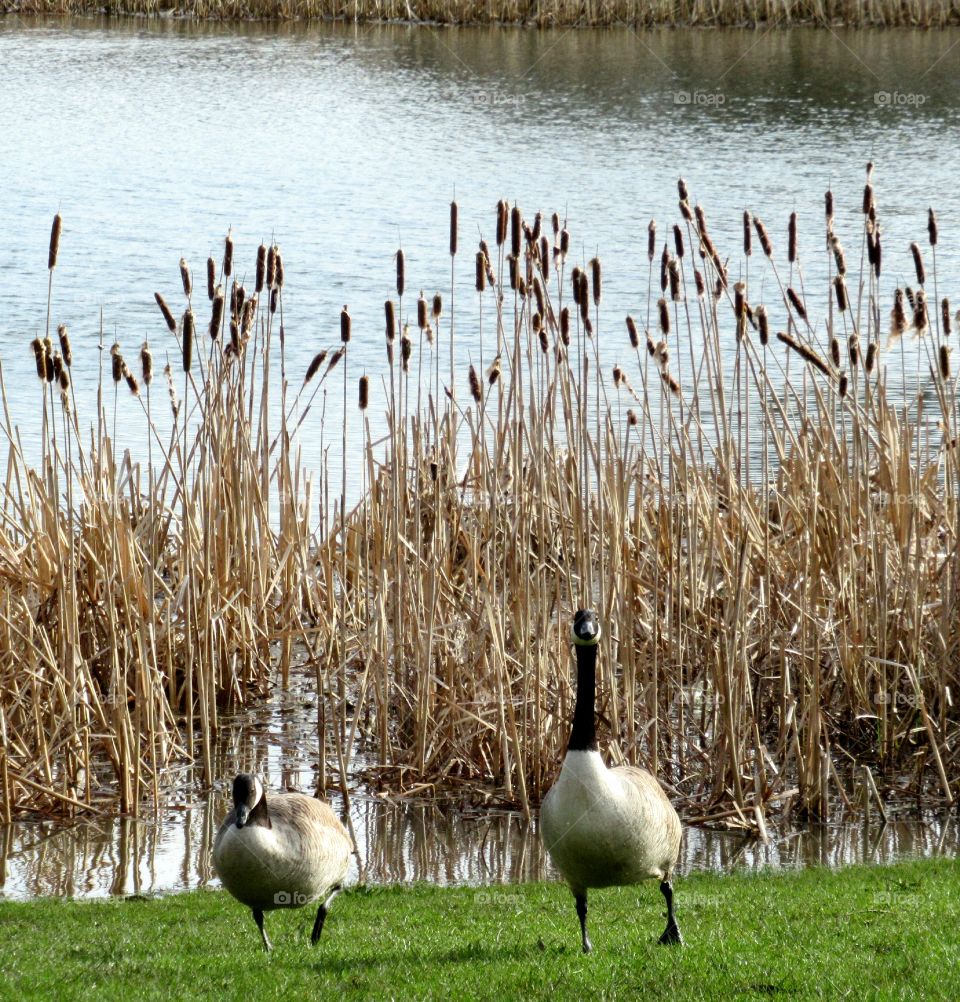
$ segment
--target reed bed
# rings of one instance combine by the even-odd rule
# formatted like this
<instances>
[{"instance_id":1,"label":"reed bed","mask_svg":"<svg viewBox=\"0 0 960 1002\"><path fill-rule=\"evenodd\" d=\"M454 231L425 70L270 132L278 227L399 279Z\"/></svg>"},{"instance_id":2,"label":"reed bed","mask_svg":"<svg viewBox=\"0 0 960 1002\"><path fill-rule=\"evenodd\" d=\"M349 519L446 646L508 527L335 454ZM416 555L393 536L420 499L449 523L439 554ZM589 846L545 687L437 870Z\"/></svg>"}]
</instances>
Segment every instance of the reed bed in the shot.
<instances>
[{"instance_id":1,"label":"reed bed","mask_svg":"<svg viewBox=\"0 0 960 1002\"><path fill-rule=\"evenodd\" d=\"M396 255L395 287L385 305L380 378L355 369L350 311L341 311L339 341L321 349L303 374L288 372L281 339L282 260L269 248L258 253L255 292L241 294L215 262L207 268L210 321L191 319L201 297L182 261L183 312L160 306L183 376L170 437L155 436L146 465L114 454L109 408L132 403L123 356L103 378L94 434L82 435L69 389L57 390L67 354L41 342L37 351L44 434L41 470L25 463L18 430L5 423L9 447L0 553L0 710L2 809L81 810L114 793L125 811L159 792L165 767L187 755L209 764L221 706L258 697L272 678L286 685L295 660L313 674L318 698L319 788L364 784L388 794L446 795L532 810L557 775L575 698L567 629L575 608L594 604L607 631L599 665L601 730L611 758L656 769L689 820L739 825L765 836L768 819L786 810L813 820L907 796L952 805L958 761L958 498L956 380L951 368L952 308L936 272L937 217L911 251L917 282L899 289L886 277L876 195L869 172L856 231L837 233L829 191L815 242L793 216L774 230L745 212L742 233L714 235L681 180L676 221L647 228L646 279L633 317L610 319L602 313L605 261L575 259L566 223L500 202L479 248L462 248L458 209L450 206L450 272L432 296L411 291L403 250ZM297 458L297 434L328 434L310 402L318 389L343 395L342 459L319 470L325 520L310 533L311 485ZM816 243L818 279L806 288L800 247ZM280 353L279 430L267 427ZM347 445L360 439L363 461L348 468Z\"/></svg>"},{"instance_id":2,"label":"reed bed","mask_svg":"<svg viewBox=\"0 0 960 1002\"><path fill-rule=\"evenodd\" d=\"M111 13L144 16L176 15L205 20L337 20L357 22L397 21L442 24L508 24L544 27L681 26L741 27L745 26L807 24L834 27L841 25L857 27L940 27L960 22L960 8L956 0L878 0L868 3L840 0L687 0L680 2L624 0L538 0L532 3L515 0L469 0L458 2L447 0L188 0L182 4L165 0L120 0L105 5L97 0L13 0L6 9L25 14Z\"/></svg>"}]
</instances>

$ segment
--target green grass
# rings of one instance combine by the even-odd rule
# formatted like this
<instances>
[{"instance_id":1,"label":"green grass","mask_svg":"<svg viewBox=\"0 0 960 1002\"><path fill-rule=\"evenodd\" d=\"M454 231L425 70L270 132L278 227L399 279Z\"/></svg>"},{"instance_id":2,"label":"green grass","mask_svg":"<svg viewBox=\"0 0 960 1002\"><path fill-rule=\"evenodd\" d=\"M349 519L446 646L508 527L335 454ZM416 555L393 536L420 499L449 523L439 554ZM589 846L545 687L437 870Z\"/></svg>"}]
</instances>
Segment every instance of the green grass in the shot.
<instances>
[{"instance_id":1,"label":"green grass","mask_svg":"<svg viewBox=\"0 0 960 1002\"><path fill-rule=\"evenodd\" d=\"M960 984L960 862L939 860L884 867L725 876L695 875L677 881L678 917L688 945L668 949L655 945L665 921L656 884L591 892L590 926L594 953L581 955L573 900L560 884L448 889L426 886L353 889L337 899L318 947L308 946L313 909L269 914L266 922L276 950L264 955L251 914L222 892L198 892L161 898L79 902L55 900L0 904L0 996L12 998L211 998L252 999L325 997L423 999L584 999L956 998Z\"/></svg>"}]
</instances>

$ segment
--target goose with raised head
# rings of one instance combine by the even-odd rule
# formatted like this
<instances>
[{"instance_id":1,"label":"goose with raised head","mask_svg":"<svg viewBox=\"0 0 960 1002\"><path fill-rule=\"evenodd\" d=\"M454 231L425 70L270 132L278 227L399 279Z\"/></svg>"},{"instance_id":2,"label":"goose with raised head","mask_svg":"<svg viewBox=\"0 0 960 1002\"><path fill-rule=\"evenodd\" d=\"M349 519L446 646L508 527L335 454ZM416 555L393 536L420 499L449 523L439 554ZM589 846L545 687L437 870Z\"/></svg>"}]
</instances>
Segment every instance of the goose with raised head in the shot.
<instances>
[{"instance_id":1,"label":"goose with raised head","mask_svg":"<svg viewBox=\"0 0 960 1002\"><path fill-rule=\"evenodd\" d=\"M674 913L672 875L679 854L681 831L680 819L656 778L641 768L626 766L608 769L598 750L595 721L596 669L600 624L594 612L580 609L575 615L571 632L577 660L577 692L571 734L560 774L542 802L540 817L541 836L549 855L574 894L584 953L593 949L587 931L587 891L591 888L634 884L652 878L658 879L667 907L667 926L659 941L663 945L683 942Z\"/></svg>"},{"instance_id":2,"label":"goose with raised head","mask_svg":"<svg viewBox=\"0 0 960 1002\"><path fill-rule=\"evenodd\" d=\"M264 928L264 912L280 908L294 908L320 901L311 937L312 945L319 940L327 913L346 876L353 845L348 832L329 806L319 799L292 792L271 796L269 803L260 779L248 774L240 774L233 781L233 809L220 826L213 848L213 865L225 888L239 901L251 909L266 950L273 948Z\"/></svg>"}]
</instances>

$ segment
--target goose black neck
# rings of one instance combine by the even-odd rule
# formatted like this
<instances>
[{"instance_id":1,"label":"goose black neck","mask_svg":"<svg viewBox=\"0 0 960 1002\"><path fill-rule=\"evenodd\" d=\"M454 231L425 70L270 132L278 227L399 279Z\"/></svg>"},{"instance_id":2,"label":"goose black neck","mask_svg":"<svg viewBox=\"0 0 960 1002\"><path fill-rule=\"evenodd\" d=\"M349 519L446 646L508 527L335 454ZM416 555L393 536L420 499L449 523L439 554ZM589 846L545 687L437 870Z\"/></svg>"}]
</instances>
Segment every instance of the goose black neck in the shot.
<instances>
[{"instance_id":1,"label":"goose black neck","mask_svg":"<svg viewBox=\"0 0 960 1002\"><path fill-rule=\"evenodd\" d=\"M567 751L593 751L598 749L596 737L595 712L597 645L578 645L576 647L577 671L577 692L572 729Z\"/></svg>"}]
</instances>

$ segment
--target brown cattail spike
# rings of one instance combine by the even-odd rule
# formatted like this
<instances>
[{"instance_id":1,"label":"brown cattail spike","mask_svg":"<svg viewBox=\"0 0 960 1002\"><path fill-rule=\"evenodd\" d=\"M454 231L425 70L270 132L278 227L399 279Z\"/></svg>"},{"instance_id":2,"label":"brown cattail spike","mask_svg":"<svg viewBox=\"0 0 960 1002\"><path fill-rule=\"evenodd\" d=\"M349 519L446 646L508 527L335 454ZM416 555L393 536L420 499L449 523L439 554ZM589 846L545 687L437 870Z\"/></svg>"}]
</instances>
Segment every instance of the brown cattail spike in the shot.
<instances>
[{"instance_id":1,"label":"brown cattail spike","mask_svg":"<svg viewBox=\"0 0 960 1002\"><path fill-rule=\"evenodd\" d=\"M118 343L114 343L110 349L111 360L112 378L115 384L119 383L123 376L125 366L122 356L120 347Z\"/></svg>"},{"instance_id":2,"label":"brown cattail spike","mask_svg":"<svg viewBox=\"0 0 960 1002\"><path fill-rule=\"evenodd\" d=\"M189 300L192 294L192 279L189 267L185 259L182 256L179 263L180 272L184 294Z\"/></svg>"},{"instance_id":3,"label":"brown cattail spike","mask_svg":"<svg viewBox=\"0 0 960 1002\"><path fill-rule=\"evenodd\" d=\"M224 251L223 270L224 275L227 279L231 276L232 270L234 247L232 236L228 233L225 239Z\"/></svg>"},{"instance_id":4,"label":"brown cattail spike","mask_svg":"<svg viewBox=\"0 0 960 1002\"><path fill-rule=\"evenodd\" d=\"M125 369L124 376L125 380L132 395L139 396L140 388L136 377L129 369Z\"/></svg>"},{"instance_id":5,"label":"brown cattail spike","mask_svg":"<svg viewBox=\"0 0 960 1002\"><path fill-rule=\"evenodd\" d=\"M639 337L637 328L633 317L628 315L626 318L626 324L631 345L636 350L639 346Z\"/></svg>"},{"instance_id":6,"label":"brown cattail spike","mask_svg":"<svg viewBox=\"0 0 960 1002\"><path fill-rule=\"evenodd\" d=\"M258 248L256 257L255 280L255 291L259 294L263 290L266 279L266 271L267 249L265 245L261 244Z\"/></svg>"},{"instance_id":7,"label":"brown cattail spike","mask_svg":"<svg viewBox=\"0 0 960 1002\"><path fill-rule=\"evenodd\" d=\"M146 340L141 347L140 357L142 377L145 385L149 386L152 382L153 368L153 358Z\"/></svg>"},{"instance_id":8,"label":"brown cattail spike","mask_svg":"<svg viewBox=\"0 0 960 1002\"><path fill-rule=\"evenodd\" d=\"M36 365L37 375L40 380L46 381L46 355L43 342L38 336L31 342L31 346L34 352Z\"/></svg>"},{"instance_id":9,"label":"brown cattail spike","mask_svg":"<svg viewBox=\"0 0 960 1002\"><path fill-rule=\"evenodd\" d=\"M834 203L832 191L828 189L825 194L825 216L829 227L832 222L834 214Z\"/></svg>"},{"instance_id":10,"label":"brown cattail spike","mask_svg":"<svg viewBox=\"0 0 960 1002\"><path fill-rule=\"evenodd\" d=\"M750 212L745 210L743 213L743 244L744 254L749 258L752 254L752 222Z\"/></svg>"},{"instance_id":11,"label":"brown cattail spike","mask_svg":"<svg viewBox=\"0 0 960 1002\"><path fill-rule=\"evenodd\" d=\"M475 367L471 364L469 368L469 384L471 394L475 402L479 403L482 398L482 393L479 379L476 372Z\"/></svg>"},{"instance_id":12,"label":"brown cattail spike","mask_svg":"<svg viewBox=\"0 0 960 1002\"><path fill-rule=\"evenodd\" d=\"M182 326L183 356L183 368L185 372L189 372L192 364L192 352L195 329L194 313L188 308L183 315Z\"/></svg>"},{"instance_id":13,"label":"brown cattail spike","mask_svg":"<svg viewBox=\"0 0 960 1002\"><path fill-rule=\"evenodd\" d=\"M670 323L669 312L666 300L661 297L658 301L659 320L661 332L665 335L669 333L670 329Z\"/></svg>"},{"instance_id":14,"label":"brown cattail spike","mask_svg":"<svg viewBox=\"0 0 960 1002\"><path fill-rule=\"evenodd\" d=\"M399 249L396 255L396 287L399 298L403 296L405 287L405 260L403 250Z\"/></svg>"},{"instance_id":15,"label":"brown cattail spike","mask_svg":"<svg viewBox=\"0 0 960 1002\"><path fill-rule=\"evenodd\" d=\"M756 316L759 339L762 346L767 346L769 339L769 321L766 307L761 303L756 309Z\"/></svg>"},{"instance_id":16,"label":"brown cattail spike","mask_svg":"<svg viewBox=\"0 0 960 1002\"><path fill-rule=\"evenodd\" d=\"M928 234L930 246L934 248L937 244L938 238L938 229L936 215L933 208L928 208Z\"/></svg>"},{"instance_id":17,"label":"brown cattail spike","mask_svg":"<svg viewBox=\"0 0 960 1002\"><path fill-rule=\"evenodd\" d=\"M417 301L417 322L418 328L422 331L427 327L428 321L428 315L427 303L421 290L420 295Z\"/></svg>"},{"instance_id":18,"label":"brown cattail spike","mask_svg":"<svg viewBox=\"0 0 960 1002\"><path fill-rule=\"evenodd\" d=\"M62 230L62 217L58 212L54 217L51 229L48 254L48 270L52 270L56 267Z\"/></svg>"},{"instance_id":19,"label":"brown cattail spike","mask_svg":"<svg viewBox=\"0 0 960 1002\"><path fill-rule=\"evenodd\" d=\"M218 286L215 291L209 328L209 335L212 340L216 340L220 332L223 318L224 306L224 295L222 289Z\"/></svg>"},{"instance_id":20,"label":"brown cattail spike","mask_svg":"<svg viewBox=\"0 0 960 1002\"><path fill-rule=\"evenodd\" d=\"M450 206L449 248L450 256L456 256L458 245L458 206L456 201L451 201Z\"/></svg>"},{"instance_id":21,"label":"brown cattail spike","mask_svg":"<svg viewBox=\"0 0 960 1002\"><path fill-rule=\"evenodd\" d=\"M511 241L511 252L513 256L519 258L521 251L522 217L519 206L515 206L511 209L510 219Z\"/></svg>"},{"instance_id":22,"label":"brown cattail spike","mask_svg":"<svg viewBox=\"0 0 960 1002\"><path fill-rule=\"evenodd\" d=\"M173 333L176 331L176 321L173 315L161 294L158 291L155 295L155 299L160 309L166 324L170 332Z\"/></svg>"},{"instance_id":23,"label":"brown cattail spike","mask_svg":"<svg viewBox=\"0 0 960 1002\"><path fill-rule=\"evenodd\" d=\"M941 344L939 348L939 365L941 378L945 381L949 381L951 377L950 362L950 357L951 347L945 344Z\"/></svg>"},{"instance_id":24,"label":"brown cattail spike","mask_svg":"<svg viewBox=\"0 0 960 1002\"><path fill-rule=\"evenodd\" d=\"M348 310L348 306L344 305L340 315L340 337L341 343L346 344L350 341L351 335L351 318Z\"/></svg>"},{"instance_id":25,"label":"brown cattail spike","mask_svg":"<svg viewBox=\"0 0 960 1002\"><path fill-rule=\"evenodd\" d=\"M432 301L432 317L435 319L441 316L442 310L442 299L440 294L435 294Z\"/></svg>"},{"instance_id":26,"label":"brown cattail spike","mask_svg":"<svg viewBox=\"0 0 960 1002\"><path fill-rule=\"evenodd\" d=\"M314 356L309 365L304 378L304 385L310 382L325 360L328 354L327 350L322 350Z\"/></svg>"},{"instance_id":27,"label":"brown cattail spike","mask_svg":"<svg viewBox=\"0 0 960 1002\"><path fill-rule=\"evenodd\" d=\"M919 246L916 242L912 242L910 247L918 283L921 285L925 285L925 270Z\"/></svg>"},{"instance_id":28,"label":"brown cattail spike","mask_svg":"<svg viewBox=\"0 0 960 1002\"><path fill-rule=\"evenodd\" d=\"M792 212L789 218L788 229L788 263L795 263L797 256L797 212Z\"/></svg>"},{"instance_id":29,"label":"brown cattail spike","mask_svg":"<svg viewBox=\"0 0 960 1002\"><path fill-rule=\"evenodd\" d=\"M648 259L652 262L656 254L656 229L657 229L655 220L651 219L648 225Z\"/></svg>"},{"instance_id":30,"label":"brown cattail spike","mask_svg":"<svg viewBox=\"0 0 960 1002\"><path fill-rule=\"evenodd\" d=\"M478 293L484 293L486 286L486 258L483 251L477 251L475 261L475 288ZM515 275L516 277L516 264L515 260L511 255L511 286L516 289Z\"/></svg>"},{"instance_id":31,"label":"brown cattail spike","mask_svg":"<svg viewBox=\"0 0 960 1002\"><path fill-rule=\"evenodd\" d=\"M396 334L395 308L392 300L387 300L384 305L385 311L385 329L386 339L388 343L394 341Z\"/></svg>"},{"instance_id":32,"label":"brown cattail spike","mask_svg":"<svg viewBox=\"0 0 960 1002\"><path fill-rule=\"evenodd\" d=\"M942 336L949 337L951 333L951 316L949 299L945 297L941 303L941 318Z\"/></svg>"},{"instance_id":33,"label":"brown cattail spike","mask_svg":"<svg viewBox=\"0 0 960 1002\"><path fill-rule=\"evenodd\" d=\"M213 301L216 290L216 264L214 259L211 255L207 260L207 282L208 300Z\"/></svg>"},{"instance_id":34,"label":"brown cattail spike","mask_svg":"<svg viewBox=\"0 0 960 1002\"><path fill-rule=\"evenodd\" d=\"M847 310L848 306L848 296L844 278L841 274L834 277L834 285L837 304L840 311L843 312Z\"/></svg>"},{"instance_id":35,"label":"brown cattail spike","mask_svg":"<svg viewBox=\"0 0 960 1002\"><path fill-rule=\"evenodd\" d=\"M594 305L599 306L601 300L602 292L601 263L599 257L595 257L590 261L592 276L592 287Z\"/></svg>"},{"instance_id":36,"label":"brown cattail spike","mask_svg":"<svg viewBox=\"0 0 960 1002\"><path fill-rule=\"evenodd\" d=\"M358 402L360 410L366 410L369 402L369 378L365 375L360 378L358 386ZM451 252L456 253L455 250Z\"/></svg>"},{"instance_id":37,"label":"brown cattail spike","mask_svg":"<svg viewBox=\"0 0 960 1002\"><path fill-rule=\"evenodd\" d=\"M878 350L877 343L872 341L868 345L868 347L865 362L865 369L868 374L872 373L875 366L877 351Z\"/></svg>"},{"instance_id":38,"label":"brown cattail spike","mask_svg":"<svg viewBox=\"0 0 960 1002\"><path fill-rule=\"evenodd\" d=\"M794 309L801 318L802 319L806 320L807 316L804 304L802 302L799 296L792 288L788 287L787 290L787 296Z\"/></svg>"},{"instance_id":39,"label":"brown cattail spike","mask_svg":"<svg viewBox=\"0 0 960 1002\"><path fill-rule=\"evenodd\" d=\"M58 326L58 336L64 364L69 368L72 364L72 350L67 327L64 323Z\"/></svg>"}]
</instances>

